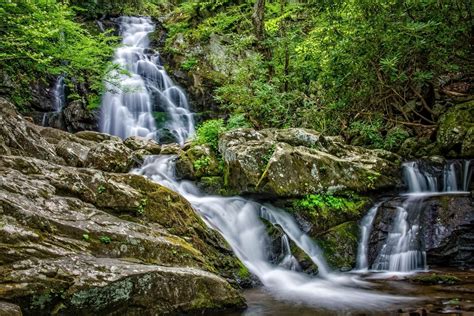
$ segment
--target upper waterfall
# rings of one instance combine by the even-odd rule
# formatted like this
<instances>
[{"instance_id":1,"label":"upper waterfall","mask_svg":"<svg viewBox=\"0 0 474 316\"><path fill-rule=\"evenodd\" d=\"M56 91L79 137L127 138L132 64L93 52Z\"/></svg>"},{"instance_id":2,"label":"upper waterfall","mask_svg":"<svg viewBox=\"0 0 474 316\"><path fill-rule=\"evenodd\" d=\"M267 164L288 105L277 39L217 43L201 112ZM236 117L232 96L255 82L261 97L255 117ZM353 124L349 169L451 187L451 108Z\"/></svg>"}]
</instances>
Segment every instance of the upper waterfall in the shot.
<instances>
[{"instance_id":1,"label":"upper waterfall","mask_svg":"<svg viewBox=\"0 0 474 316\"><path fill-rule=\"evenodd\" d=\"M122 37L122 44L116 51L113 63L117 66L110 75L113 81L121 82L118 85L112 82L106 82L107 91L103 97L102 102L100 122L100 131L126 138L130 136L139 136L156 139L158 142L166 134L171 134L178 143L182 145L187 138L194 133L194 125L193 116L189 109L187 99L181 89L175 85L159 62L159 54L152 52L149 48L150 43L149 34L155 30L155 26L150 18L140 17L121 17L116 20L120 26L120 33ZM166 123L162 126L157 126L153 113L165 113L167 117Z\"/></svg>"}]
</instances>

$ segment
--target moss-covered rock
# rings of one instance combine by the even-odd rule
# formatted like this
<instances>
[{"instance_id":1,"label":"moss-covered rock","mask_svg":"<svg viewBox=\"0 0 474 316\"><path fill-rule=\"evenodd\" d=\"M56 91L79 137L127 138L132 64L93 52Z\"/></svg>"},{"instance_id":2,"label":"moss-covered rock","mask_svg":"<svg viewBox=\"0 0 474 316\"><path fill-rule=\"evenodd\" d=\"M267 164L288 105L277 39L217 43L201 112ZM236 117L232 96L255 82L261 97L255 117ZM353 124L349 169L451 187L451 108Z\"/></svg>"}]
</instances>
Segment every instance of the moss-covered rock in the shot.
<instances>
[{"instance_id":1,"label":"moss-covered rock","mask_svg":"<svg viewBox=\"0 0 474 316\"><path fill-rule=\"evenodd\" d=\"M399 156L383 150L371 150L344 144L339 137L325 137L314 131L295 128L285 130L269 129L258 131L247 129L238 129L223 134L219 142L219 150L225 162L226 184L242 193L261 193L281 197L295 197L329 190L334 192L348 190L363 192L390 188L396 186L399 182Z\"/></svg>"},{"instance_id":2,"label":"moss-covered rock","mask_svg":"<svg viewBox=\"0 0 474 316\"><path fill-rule=\"evenodd\" d=\"M218 274L235 283L242 266L224 240L201 220L186 200L176 193L139 175L102 171L109 170L125 172L136 152L125 146L120 139L106 134L84 132L74 135L61 131L42 128L29 123L16 113L12 105L7 104L1 110L0 120L5 123L0 130L0 147L5 155L0 156L0 299L19 305L24 313L29 315L76 314L86 315L99 314L149 315L186 312L199 312L230 307L239 308L243 306L243 298Z\"/></svg>"},{"instance_id":3,"label":"moss-covered rock","mask_svg":"<svg viewBox=\"0 0 474 316\"><path fill-rule=\"evenodd\" d=\"M439 126L437 134L437 142L445 154L451 157L466 157L464 158L474 157L474 147L472 144L474 129L474 101L467 102L457 105L448 110L439 120Z\"/></svg>"}]
</instances>

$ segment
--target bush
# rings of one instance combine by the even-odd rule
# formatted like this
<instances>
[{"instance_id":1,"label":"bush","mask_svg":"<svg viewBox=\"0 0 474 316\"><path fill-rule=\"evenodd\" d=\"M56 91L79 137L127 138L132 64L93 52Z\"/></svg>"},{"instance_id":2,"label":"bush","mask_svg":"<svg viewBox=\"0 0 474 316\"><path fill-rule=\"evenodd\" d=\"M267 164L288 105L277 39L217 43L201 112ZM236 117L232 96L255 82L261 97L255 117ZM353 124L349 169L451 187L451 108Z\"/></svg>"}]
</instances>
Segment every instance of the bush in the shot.
<instances>
[{"instance_id":1,"label":"bush","mask_svg":"<svg viewBox=\"0 0 474 316\"><path fill-rule=\"evenodd\" d=\"M206 121L199 126L196 132L195 142L199 144L208 144L213 150L217 152L218 148L218 139L220 134L225 131L224 119L215 119Z\"/></svg>"}]
</instances>

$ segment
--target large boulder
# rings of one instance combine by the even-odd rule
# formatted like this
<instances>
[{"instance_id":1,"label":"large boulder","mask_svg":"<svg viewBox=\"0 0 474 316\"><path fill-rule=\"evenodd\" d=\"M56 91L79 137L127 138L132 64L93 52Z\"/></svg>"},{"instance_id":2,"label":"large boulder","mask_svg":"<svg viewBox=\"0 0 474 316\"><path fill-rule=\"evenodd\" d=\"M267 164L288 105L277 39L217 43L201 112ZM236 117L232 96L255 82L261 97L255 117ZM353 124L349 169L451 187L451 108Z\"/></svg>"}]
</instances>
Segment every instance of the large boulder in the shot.
<instances>
[{"instance_id":1,"label":"large boulder","mask_svg":"<svg viewBox=\"0 0 474 316\"><path fill-rule=\"evenodd\" d=\"M92 111L86 108L86 107L82 101L73 101L65 107L63 111L63 115L66 127L69 132L74 132L88 130L98 130L98 111Z\"/></svg>"},{"instance_id":2,"label":"large boulder","mask_svg":"<svg viewBox=\"0 0 474 316\"><path fill-rule=\"evenodd\" d=\"M381 150L370 150L345 144L339 137L325 137L314 131L300 128L282 129L268 129L257 131L250 129L238 129L223 134L219 141L219 150L225 162L226 184L242 193L261 193L281 197L302 196L308 194L327 190L333 192L349 190L359 192L392 188L399 184L399 157L389 152Z\"/></svg>"},{"instance_id":3,"label":"large boulder","mask_svg":"<svg viewBox=\"0 0 474 316\"><path fill-rule=\"evenodd\" d=\"M0 302L0 312L20 307L25 315L74 314L87 315L96 314L151 315L175 313L193 313L230 307L241 308L244 304L242 297L228 282L236 280L241 266L224 240L214 231L210 230L194 211L188 202L176 193L139 175L123 173L110 173L102 170L128 171L129 159L135 153L119 139L105 134L84 132L73 135L63 131L34 126L17 114L13 106L7 102L1 108L0 146L2 150L0 158Z\"/></svg>"},{"instance_id":4,"label":"large boulder","mask_svg":"<svg viewBox=\"0 0 474 316\"><path fill-rule=\"evenodd\" d=\"M439 126L437 134L437 142L445 154L451 157L459 157L470 158L474 157L474 147L473 143L474 139L474 101L470 101L462 104L457 105L448 110L439 120Z\"/></svg>"}]
</instances>

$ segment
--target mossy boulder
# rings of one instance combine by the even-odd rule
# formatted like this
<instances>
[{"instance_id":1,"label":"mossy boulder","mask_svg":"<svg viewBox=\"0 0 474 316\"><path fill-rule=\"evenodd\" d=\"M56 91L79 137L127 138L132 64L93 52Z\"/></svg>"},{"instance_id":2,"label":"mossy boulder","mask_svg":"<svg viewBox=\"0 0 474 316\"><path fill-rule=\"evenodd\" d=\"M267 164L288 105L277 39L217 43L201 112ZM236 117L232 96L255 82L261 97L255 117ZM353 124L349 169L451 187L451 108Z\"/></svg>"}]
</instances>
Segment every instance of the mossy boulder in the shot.
<instances>
[{"instance_id":1,"label":"mossy boulder","mask_svg":"<svg viewBox=\"0 0 474 316\"><path fill-rule=\"evenodd\" d=\"M185 199L176 193L139 175L124 173L112 173L103 170L126 172L135 153L114 136L85 132L74 135L61 131L39 127L27 122L8 103L1 110L0 120L5 123L0 129L0 147L4 153L0 158L0 300L20 306L23 313L29 315L70 314L89 315L93 314L150 315L175 313L200 313L206 310L219 310L225 308L240 308L244 305L242 296L229 284L237 282L241 264L233 255L231 249L218 233L208 228Z\"/></svg>"},{"instance_id":2,"label":"mossy boulder","mask_svg":"<svg viewBox=\"0 0 474 316\"><path fill-rule=\"evenodd\" d=\"M161 150L161 146L155 141L154 140L141 137L137 136L132 136L124 140L124 145L134 151L140 150L144 150L148 152L152 155L156 155L160 154Z\"/></svg>"},{"instance_id":3,"label":"mossy boulder","mask_svg":"<svg viewBox=\"0 0 474 316\"><path fill-rule=\"evenodd\" d=\"M219 161L211 147L209 145L195 144L191 144L187 150L180 153L176 162L176 171L179 178L192 180L207 177L219 176L223 173Z\"/></svg>"},{"instance_id":4,"label":"mossy boulder","mask_svg":"<svg viewBox=\"0 0 474 316\"><path fill-rule=\"evenodd\" d=\"M457 105L449 109L439 120L439 126L437 134L437 142L445 155L454 158L467 158L474 157L474 148L473 144L474 134L474 101L467 102Z\"/></svg>"},{"instance_id":5,"label":"mossy boulder","mask_svg":"<svg viewBox=\"0 0 474 316\"><path fill-rule=\"evenodd\" d=\"M225 162L226 183L232 188L243 193L258 193L281 197L296 197L317 192L350 190L358 192L365 192L392 188L399 184L399 156L383 150L370 150L360 147L347 145L338 137L326 137L314 131L305 129L292 128L283 130L273 129L268 129L257 131L250 129L238 129L223 134L219 141L219 150Z\"/></svg>"}]
</instances>

